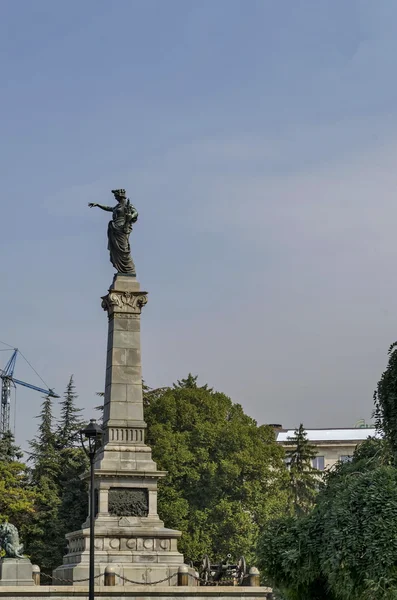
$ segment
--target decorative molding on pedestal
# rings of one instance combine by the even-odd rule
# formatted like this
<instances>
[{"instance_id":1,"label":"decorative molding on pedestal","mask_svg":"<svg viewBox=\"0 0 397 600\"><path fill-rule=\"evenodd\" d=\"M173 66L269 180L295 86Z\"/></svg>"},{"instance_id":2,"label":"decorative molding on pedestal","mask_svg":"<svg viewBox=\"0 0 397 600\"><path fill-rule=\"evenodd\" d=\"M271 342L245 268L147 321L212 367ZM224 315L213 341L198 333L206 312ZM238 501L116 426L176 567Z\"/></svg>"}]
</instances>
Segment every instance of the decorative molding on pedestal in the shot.
<instances>
[{"instance_id":1,"label":"decorative molding on pedestal","mask_svg":"<svg viewBox=\"0 0 397 600\"><path fill-rule=\"evenodd\" d=\"M140 314L142 309L147 303L147 292L139 291L120 291L110 290L106 296L102 297L102 301L101 305L104 310L108 312L109 318L115 313L136 314Z\"/></svg>"},{"instance_id":2,"label":"decorative molding on pedestal","mask_svg":"<svg viewBox=\"0 0 397 600\"><path fill-rule=\"evenodd\" d=\"M144 429L140 428L118 428L110 427L109 432L108 439L105 441L112 442L131 442L144 443Z\"/></svg>"}]
</instances>

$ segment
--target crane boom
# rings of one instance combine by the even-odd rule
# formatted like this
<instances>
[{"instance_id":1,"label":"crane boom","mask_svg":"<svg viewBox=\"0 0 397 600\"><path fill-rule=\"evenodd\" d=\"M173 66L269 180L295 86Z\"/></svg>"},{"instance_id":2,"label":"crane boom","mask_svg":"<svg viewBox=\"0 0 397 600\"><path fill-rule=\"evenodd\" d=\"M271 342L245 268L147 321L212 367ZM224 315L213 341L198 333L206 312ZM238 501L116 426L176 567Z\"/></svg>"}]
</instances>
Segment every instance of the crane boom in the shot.
<instances>
[{"instance_id":1,"label":"crane boom","mask_svg":"<svg viewBox=\"0 0 397 600\"><path fill-rule=\"evenodd\" d=\"M59 398L60 396L54 393L55 392L51 389L47 390L28 383L22 381L14 378L12 378L12 381L16 384L38 391L45 394L47 396L54 398Z\"/></svg>"},{"instance_id":2,"label":"crane boom","mask_svg":"<svg viewBox=\"0 0 397 600\"><path fill-rule=\"evenodd\" d=\"M16 387L16 385L21 385L28 388L42 393L53 398L60 398L51 388L45 389L23 381L14 378L13 376L18 350L17 348L14 348L13 353L6 366L3 371L0 368L0 379L2 380L1 393L0 422L0 439L6 432L10 431L10 416L11 394L11 387Z\"/></svg>"}]
</instances>

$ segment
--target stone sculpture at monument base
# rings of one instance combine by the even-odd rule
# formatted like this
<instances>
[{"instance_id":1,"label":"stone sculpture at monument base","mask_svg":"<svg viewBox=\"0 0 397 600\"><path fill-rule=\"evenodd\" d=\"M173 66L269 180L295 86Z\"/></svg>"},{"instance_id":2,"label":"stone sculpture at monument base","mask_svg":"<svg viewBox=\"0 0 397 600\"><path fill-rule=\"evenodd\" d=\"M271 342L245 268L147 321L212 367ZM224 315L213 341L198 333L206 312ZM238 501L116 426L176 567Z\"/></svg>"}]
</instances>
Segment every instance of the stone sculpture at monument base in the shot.
<instances>
[{"instance_id":1,"label":"stone sculpture at monument base","mask_svg":"<svg viewBox=\"0 0 397 600\"><path fill-rule=\"evenodd\" d=\"M4 558L0 560L0 586L34 586L33 578L33 574L31 561L26 558Z\"/></svg>"}]
</instances>

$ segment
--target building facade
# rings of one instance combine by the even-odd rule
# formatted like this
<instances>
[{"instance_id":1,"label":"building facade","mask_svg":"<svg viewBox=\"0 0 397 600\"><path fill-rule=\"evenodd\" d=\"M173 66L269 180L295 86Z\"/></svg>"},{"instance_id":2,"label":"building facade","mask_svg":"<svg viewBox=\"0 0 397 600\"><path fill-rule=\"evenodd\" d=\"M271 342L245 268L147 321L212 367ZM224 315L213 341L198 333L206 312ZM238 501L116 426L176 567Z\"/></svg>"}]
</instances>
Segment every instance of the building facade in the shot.
<instances>
[{"instance_id":1,"label":"building facade","mask_svg":"<svg viewBox=\"0 0 397 600\"><path fill-rule=\"evenodd\" d=\"M313 462L313 467L321 471L328 469L335 465L339 461L346 461L351 460L355 449L358 444L370 437L377 436L375 428L367 427L362 428L318 429L306 429L308 439L317 451L317 455ZM286 449L291 447L291 443L290 438L294 438L294 429L287 430L280 428L277 433L276 441Z\"/></svg>"}]
</instances>

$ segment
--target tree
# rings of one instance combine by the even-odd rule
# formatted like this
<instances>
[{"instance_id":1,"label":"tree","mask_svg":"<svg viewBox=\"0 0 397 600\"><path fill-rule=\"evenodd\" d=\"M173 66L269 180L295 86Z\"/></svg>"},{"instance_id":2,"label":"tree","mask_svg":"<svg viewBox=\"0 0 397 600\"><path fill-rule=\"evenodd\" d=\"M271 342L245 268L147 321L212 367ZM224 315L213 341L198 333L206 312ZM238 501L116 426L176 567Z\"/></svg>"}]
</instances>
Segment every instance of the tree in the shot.
<instances>
[{"instance_id":1,"label":"tree","mask_svg":"<svg viewBox=\"0 0 397 600\"><path fill-rule=\"evenodd\" d=\"M43 477L56 478L59 468L57 441L53 428L53 402L51 396L46 396L43 401L41 411L37 418L41 420L38 429L38 435L28 443L32 450L29 460L34 462L33 475L33 480L37 483Z\"/></svg>"},{"instance_id":2,"label":"tree","mask_svg":"<svg viewBox=\"0 0 397 600\"><path fill-rule=\"evenodd\" d=\"M37 506L37 511L32 521L27 537L27 547L33 558L41 567L44 573L51 574L53 569L61 563L66 548L65 533L79 528L87 516L87 484L79 478L88 465L83 449L73 447L80 424L77 415L81 412L75 405L76 395L74 391L73 377L71 377L67 387L62 405L60 423L56 429L54 425L52 398L48 397L44 399L39 417L40 421L36 438L30 442L32 453L30 459L33 463L31 474L32 483L40 490L40 497Z\"/></svg>"},{"instance_id":3,"label":"tree","mask_svg":"<svg viewBox=\"0 0 397 600\"><path fill-rule=\"evenodd\" d=\"M81 476L88 471L89 466L87 457L82 448L66 448L61 451L60 458L62 466L58 480L60 502L58 513L58 525L60 534L59 546L62 557L66 545L65 538L66 533L80 529L88 515L88 484L86 479L82 479ZM60 560L56 566L62 563Z\"/></svg>"},{"instance_id":4,"label":"tree","mask_svg":"<svg viewBox=\"0 0 397 600\"><path fill-rule=\"evenodd\" d=\"M27 466L20 461L23 455L19 447L15 445L13 436L10 432L6 432L0 441L0 522L4 521L8 521L15 525L19 530L23 540L32 518L35 513L39 494L36 488L32 486L29 479Z\"/></svg>"},{"instance_id":5,"label":"tree","mask_svg":"<svg viewBox=\"0 0 397 600\"><path fill-rule=\"evenodd\" d=\"M19 461L23 457L23 453L20 448L20 447L16 445L13 434L9 430L2 435L0 439L0 461L8 462L12 462Z\"/></svg>"},{"instance_id":6,"label":"tree","mask_svg":"<svg viewBox=\"0 0 397 600\"><path fill-rule=\"evenodd\" d=\"M73 378L72 374L65 392L63 401L61 403L61 416L57 433L58 443L60 448L69 448L76 445L76 434L82 426L82 420L80 416L82 409L76 407L75 402L78 396L75 392L75 387Z\"/></svg>"},{"instance_id":7,"label":"tree","mask_svg":"<svg viewBox=\"0 0 397 600\"><path fill-rule=\"evenodd\" d=\"M304 516L284 517L267 525L263 530L259 545L260 566L271 584L279 588L286 600L316 600L320 598L331 600L395 600L397 596L396 544L397 529L397 343L390 346L388 365L379 382L374 396L377 431L384 437L370 438L357 447L351 463L339 463L326 474L312 510Z\"/></svg>"},{"instance_id":8,"label":"tree","mask_svg":"<svg viewBox=\"0 0 397 600\"><path fill-rule=\"evenodd\" d=\"M316 457L317 453L315 448L309 441L305 430L302 423L294 433L294 436L287 439L292 448L286 451L286 457L289 468L289 488L291 495L294 508L296 513L303 513L308 511L313 505L319 482L318 475L318 471L312 467L312 460Z\"/></svg>"},{"instance_id":9,"label":"tree","mask_svg":"<svg viewBox=\"0 0 397 600\"><path fill-rule=\"evenodd\" d=\"M56 482L59 501L57 515L57 525L59 536L56 562L52 562L54 567L61 564L66 544L65 537L66 533L80 529L88 514L88 489L87 480L80 478L88 468L88 460L82 448L75 445L80 441L78 433L83 424L80 415L82 410L76 406L76 400L78 396L75 392L75 387L72 374L68 383L61 406L61 416L57 431L58 460L60 465Z\"/></svg>"},{"instance_id":10,"label":"tree","mask_svg":"<svg viewBox=\"0 0 397 600\"><path fill-rule=\"evenodd\" d=\"M167 470L169 475L159 484L159 513L168 526L182 530L183 534L180 545L186 560L200 561L204 554L209 554L213 560L224 559L229 552L236 558L244 554L249 561L253 559L259 530L268 519L284 512L288 504L286 485L288 474L283 460L284 450L276 443L273 428L259 425L244 413L242 407L223 394L197 385L197 378L190 375L171 387L145 391L145 418L148 424L148 443L151 447L159 468Z\"/></svg>"},{"instance_id":11,"label":"tree","mask_svg":"<svg viewBox=\"0 0 397 600\"><path fill-rule=\"evenodd\" d=\"M263 530L259 545L260 565L264 575L271 584L279 589L287 600L357 600L368 599L391 600L397 596L397 574L395 568L395 540L397 536L397 470L389 464L382 447L382 441L370 439L357 448L351 463L338 463L333 471L326 473L325 482L318 494L315 507L309 514L303 516L283 517L271 523Z\"/></svg>"},{"instance_id":12,"label":"tree","mask_svg":"<svg viewBox=\"0 0 397 600\"><path fill-rule=\"evenodd\" d=\"M54 432L52 411L53 405L51 397L47 396L42 403L42 407L39 417L40 421L37 436L29 443L32 451L29 461L33 462L31 473L32 484L40 490L40 497L37 505L37 509L27 535L27 549L33 559L41 568L44 573L51 574L54 562L58 560L59 554L59 539L60 531L58 519L58 513L60 502L58 479L61 467L59 459L59 453L56 436Z\"/></svg>"},{"instance_id":13,"label":"tree","mask_svg":"<svg viewBox=\"0 0 397 600\"><path fill-rule=\"evenodd\" d=\"M377 388L374 393L374 402L375 406L374 413L376 427L380 433L384 435L396 460L397 456L397 341L390 346L388 353L389 359L387 367L378 383Z\"/></svg>"}]
</instances>

